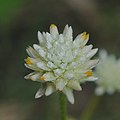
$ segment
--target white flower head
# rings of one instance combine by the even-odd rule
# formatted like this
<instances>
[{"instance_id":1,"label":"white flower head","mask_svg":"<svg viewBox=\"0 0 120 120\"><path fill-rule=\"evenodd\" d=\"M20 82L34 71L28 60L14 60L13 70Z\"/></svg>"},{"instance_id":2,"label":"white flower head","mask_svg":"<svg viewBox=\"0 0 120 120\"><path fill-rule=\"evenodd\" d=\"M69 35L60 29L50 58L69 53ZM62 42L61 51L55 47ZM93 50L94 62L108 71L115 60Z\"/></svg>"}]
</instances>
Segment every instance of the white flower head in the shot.
<instances>
[{"instance_id":1,"label":"white flower head","mask_svg":"<svg viewBox=\"0 0 120 120\"><path fill-rule=\"evenodd\" d=\"M25 66L28 68L33 70L34 72L30 73L29 75L25 76L25 79L30 79L34 81L38 81L42 83L44 85L38 91L35 96L35 98L38 98L44 95L48 96L49 95L56 91L60 91L64 93L67 97L69 101L73 104L74 102L73 89L76 90L80 91L81 89L80 83L82 82L89 81L93 81L97 79L97 78L93 76L93 73L91 69L98 63L98 60L90 60L96 53L98 49L92 49L93 45L86 45L87 41L88 43L89 36L90 35L85 32L84 32L76 37L74 41L73 40L73 32L72 28L67 25L66 25L62 34L59 34L58 30L56 25L52 24L50 27L50 33L46 32L40 33L42 32L38 32L38 36L39 44L34 44L33 47L34 48L30 47L27 48L27 52L29 56L25 61Z\"/></svg>"},{"instance_id":2,"label":"white flower head","mask_svg":"<svg viewBox=\"0 0 120 120\"><path fill-rule=\"evenodd\" d=\"M113 94L115 91L119 91L120 93L120 59L118 60L117 61L114 55L108 55L106 51L105 50L101 50L99 56L100 57L100 61L98 65L97 64L95 71L96 69L96 74L97 74L99 79L96 81L97 87L95 91L96 95L103 95L105 92L109 94Z\"/></svg>"}]
</instances>

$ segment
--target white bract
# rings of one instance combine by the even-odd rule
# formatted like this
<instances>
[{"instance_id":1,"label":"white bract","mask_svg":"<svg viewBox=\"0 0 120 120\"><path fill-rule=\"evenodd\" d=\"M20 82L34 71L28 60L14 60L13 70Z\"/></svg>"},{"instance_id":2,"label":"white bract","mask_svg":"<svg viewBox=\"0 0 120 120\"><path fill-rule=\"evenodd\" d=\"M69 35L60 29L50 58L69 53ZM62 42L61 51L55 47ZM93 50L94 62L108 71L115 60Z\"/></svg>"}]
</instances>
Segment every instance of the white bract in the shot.
<instances>
[{"instance_id":1,"label":"white bract","mask_svg":"<svg viewBox=\"0 0 120 120\"><path fill-rule=\"evenodd\" d=\"M42 32L38 32L38 36L39 44L34 44L33 47L34 48L30 47L27 48L27 52L29 56L25 61L25 66L28 68L33 70L34 72L30 73L29 75L25 76L25 79L30 79L34 81L38 81L42 83L43 87L40 87L34 98L38 98L44 95L48 96L49 95L56 91L60 91L64 93L67 97L69 101L73 104L74 102L73 89L76 90L80 91L81 89L80 83L87 81L93 81L97 79L98 78L94 77L91 69L98 63L98 60L90 60L96 53L98 49L92 49L93 45L86 45L86 42L87 44L90 35L85 32L77 36L73 42L73 32L71 26L66 25L62 34L59 34L57 27L53 24L50 27L50 33L46 32L40 33Z\"/></svg>"},{"instance_id":2,"label":"white bract","mask_svg":"<svg viewBox=\"0 0 120 120\"><path fill-rule=\"evenodd\" d=\"M118 60L117 61L114 55L108 55L106 51L105 50L101 50L99 55L100 59L100 61L98 65L97 64L95 71L96 69L96 74L97 74L99 79L96 81L97 87L95 91L96 94L99 95L103 95L106 91L106 93L111 94L115 92L115 91L119 91L120 93L120 59Z\"/></svg>"}]
</instances>

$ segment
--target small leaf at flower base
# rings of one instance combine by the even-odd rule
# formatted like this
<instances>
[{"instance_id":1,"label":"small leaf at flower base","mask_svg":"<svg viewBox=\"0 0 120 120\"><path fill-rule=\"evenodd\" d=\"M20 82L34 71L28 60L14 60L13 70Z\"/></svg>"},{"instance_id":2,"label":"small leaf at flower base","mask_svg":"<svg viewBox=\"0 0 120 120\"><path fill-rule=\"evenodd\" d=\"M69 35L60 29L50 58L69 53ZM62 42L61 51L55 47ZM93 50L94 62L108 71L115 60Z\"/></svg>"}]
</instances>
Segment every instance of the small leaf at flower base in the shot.
<instances>
[{"instance_id":1,"label":"small leaf at flower base","mask_svg":"<svg viewBox=\"0 0 120 120\"><path fill-rule=\"evenodd\" d=\"M78 91L81 91L82 89L78 81L72 80L70 80L67 85L69 87Z\"/></svg>"},{"instance_id":2,"label":"small leaf at flower base","mask_svg":"<svg viewBox=\"0 0 120 120\"><path fill-rule=\"evenodd\" d=\"M45 88L43 87L41 87L37 92L35 96L35 98L39 98L43 96L45 92Z\"/></svg>"},{"instance_id":3,"label":"small leaf at flower base","mask_svg":"<svg viewBox=\"0 0 120 120\"><path fill-rule=\"evenodd\" d=\"M55 87L53 85L49 84L46 89L45 94L47 96L51 95L55 90Z\"/></svg>"},{"instance_id":4,"label":"small leaf at flower base","mask_svg":"<svg viewBox=\"0 0 120 120\"><path fill-rule=\"evenodd\" d=\"M66 87L65 87L63 91L63 92L67 97L68 101L72 104L74 104L74 99L73 92L70 88Z\"/></svg>"}]
</instances>

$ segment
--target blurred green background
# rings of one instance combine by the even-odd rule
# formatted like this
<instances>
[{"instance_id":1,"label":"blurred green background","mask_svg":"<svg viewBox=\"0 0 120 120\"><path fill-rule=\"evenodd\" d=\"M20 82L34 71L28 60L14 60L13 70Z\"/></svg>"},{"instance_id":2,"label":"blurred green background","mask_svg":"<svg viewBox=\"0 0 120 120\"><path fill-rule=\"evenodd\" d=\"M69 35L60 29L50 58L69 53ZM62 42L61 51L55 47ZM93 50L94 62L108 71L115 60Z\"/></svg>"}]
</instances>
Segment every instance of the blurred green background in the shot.
<instances>
[{"instance_id":1,"label":"blurred green background","mask_svg":"<svg viewBox=\"0 0 120 120\"><path fill-rule=\"evenodd\" d=\"M114 54L118 57L120 57L120 35L120 0L0 0L0 67L0 103L0 120L59 120L59 108L58 97L56 93L48 97L43 97L37 100L34 99L34 95L39 88L40 83L30 81L24 79L24 76L30 72L24 66L24 59L27 55L25 48L34 43L38 43L37 38L37 31L48 31L50 23L55 23L59 28L60 33L66 24L72 25L74 32L74 37L78 34L82 32L87 31L90 35L90 39L89 43L92 43L95 47L107 49L108 52ZM91 120L120 120L120 94L117 93L111 96L104 95L94 113ZM94 93L95 83L87 83L82 85L83 91L79 92L75 92L75 100L76 100L74 105L68 104L68 109L69 115L73 116L79 120L82 113L85 107L88 103L91 97Z\"/></svg>"}]
</instances>

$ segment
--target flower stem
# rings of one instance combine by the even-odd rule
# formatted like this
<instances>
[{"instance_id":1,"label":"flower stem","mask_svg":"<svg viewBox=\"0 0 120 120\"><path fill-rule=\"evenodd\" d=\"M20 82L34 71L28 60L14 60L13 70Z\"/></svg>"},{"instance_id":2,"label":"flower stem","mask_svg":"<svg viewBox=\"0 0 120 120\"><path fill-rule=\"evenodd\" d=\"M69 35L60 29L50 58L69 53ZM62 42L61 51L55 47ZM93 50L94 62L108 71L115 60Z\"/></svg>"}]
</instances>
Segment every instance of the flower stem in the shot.
<instances>
[{"instance_id":1,"label":"flower stem","mask_svg":"<svg viewBox=\"0 0 120 120\"><path fill-rule=\"evenodd\" d=\"M59 97L60 109L60 113L61 119L59 120L67 120L67 105L66 96L61 92Z\"/></svg>"},{"instance_id":2,"label":"flower stem","mask_svg":"<svg viewBox=\"0 0 120 120\"><path fill-rule=\"evenodd\" d=\"M81 119L79 120L91 120L96 108L97 108L98 105L102 97L100 96L93 95L91 98L91 99L87 105L86 106L81 116Z\"/></svg>"}]
</instances>

